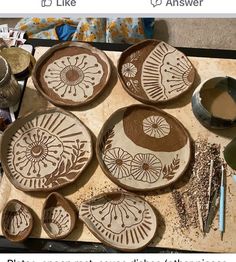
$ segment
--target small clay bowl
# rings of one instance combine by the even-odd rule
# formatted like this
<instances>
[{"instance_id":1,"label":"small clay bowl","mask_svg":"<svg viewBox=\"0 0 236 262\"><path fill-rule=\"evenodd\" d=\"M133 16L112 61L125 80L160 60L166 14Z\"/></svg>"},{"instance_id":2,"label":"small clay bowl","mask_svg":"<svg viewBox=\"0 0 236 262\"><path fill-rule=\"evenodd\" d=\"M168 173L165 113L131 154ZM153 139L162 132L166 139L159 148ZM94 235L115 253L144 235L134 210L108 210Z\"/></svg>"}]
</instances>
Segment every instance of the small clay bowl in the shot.
<instances>
[{"instance_id":1,"label":"small clay bowl","mask_svg":"<svg viewBox=\"0 0 236 262\"><path fill-rule=\"evenodd\" d=\"M87 226L90 231L102 242L106 245L123 251L136 252L141 250L147 246L152 240L156 234L157 226L157 217L153 208L150 204L140 197L136 195L124 192L119 191L111 193L102 194L82 203L79 209L79 217Z\"/></svg>"},{"instance_id":2,"label":"small clay bowl","mask_svg":"<svg viewBox=\"0 0 236 262\"><path fill-rule=\"evenodd\" d=\"M75 209L69 201L67 200L61 195L58 193L54 192L49 195L44 204L41 219L42 226L45 231L50 238L55 239L63 239L67 237L73 230L75 226L76 220L76 214Z\"/></svg>"},{"instance_id":3,"label":"small clay bowl","mask_svg":"<svg viewBox=\"0 0 236 262\"><path fill-rule=\"evenodd\" d=\"M236 79L229 77L216 77L207 80L198 86L193 95L192 100L192 109L195 116L203 126L207 128L220 129L230 128L236 125Z\"/></svg>"},{"instance_id":4,"label":"small clay bowl","mask_svg":"<svg viewBox=\"0 0 236 262\"><path fill-rule=\"evenodd\" d=\"M33 226L33 218L29 207L17 200L10 200L6 205L3 211L2 216L1 224L2 230L3 235L9 240L13 242L20 242L25 240L30 234L32 230Z\"/></svg>"},{"instance_id":5,"label":"small clay bowl","mask_svg":"<svg viewBox=\"0 0 236 262\"><path fill-rule=\"evenodd\" d=\"M234 138L225 148L224 152L224 156L225 160L230 167L234 170L236 171L236 160L235 162L236 158L236 138Z\"/></svg>"},{"instance_id":6,"label":"small clay bowl","mask_svg":"<svg viewBox=\"0 0 236 262\"><path fill-rule=\"evenodd\" d=\"M17 47L13 47L9 48L6 48L1 51L1 55L7 60L11 68L13 74L16 76L23 73L24 72L30 67L31 61L31 54L25 50L21 48Z\"/></svg>"}]
</instances>

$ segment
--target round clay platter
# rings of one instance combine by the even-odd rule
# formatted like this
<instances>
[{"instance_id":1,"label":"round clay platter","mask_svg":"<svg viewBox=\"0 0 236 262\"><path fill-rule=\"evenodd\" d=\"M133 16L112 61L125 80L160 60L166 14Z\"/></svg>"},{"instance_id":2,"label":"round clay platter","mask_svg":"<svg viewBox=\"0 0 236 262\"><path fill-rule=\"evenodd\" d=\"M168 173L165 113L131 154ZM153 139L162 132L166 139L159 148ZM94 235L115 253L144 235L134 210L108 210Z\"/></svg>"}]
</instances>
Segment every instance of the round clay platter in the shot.
<instances>
[{"instance_id":1,"label":"round clay platter","mask_svg":"<svg viewBox=\"0 0 236 262\"><path fill-rule=\"evenodd\" d=\"M89 103L101 93L107 84L109 80L111 72L111 68L109 60L105 53L100 50L86 43L66 42L68 43L59 44L52 47L41 56L37 62L33 71L33 82L38 91L47 99L54 104L60 106L80 106Z\"/></svg>"},{"instance_id":2,"label":"round clay platter","mask_svg":"<svg viewBox=\"0 0 236 262\"><path fill-rule=\"evenodd\" d=\"M106 245L123 251L137 252L147 246L152 240L156 234L157 228L157 217L153 208L150 204L140 197L126 192L113 192L99 195L89 200L82 203L79 208L79 217L86 225L93 234L102 242Z\"/></svg>"},{"instance_id":3,"label":"round clay platter","mask_svg":"<svg viewBox=\"0 0 236 262\"><path fill-rule=\"evenodd\" d=\"M54 192L49 195L44 204L42 212L41 221L42 226L50 238L55 239L63 239L67 237L73 230L75 226L77 218L76 214L75 209L68 200L63 197L63 196L56 192Z\"/></svg>"},{"instance_id":4,"label":"round clay platter","mask_svg":"<svg viewBox=\"0 0 236 262\"><path fill-rule=\"evenodd\" d=\"M51 191L64 186L76 180L87 166L92 158L92 142L90 134L86 127L72 113L56 108L34 112L24 117L18 119L5 130L2 138L1 157L3 169L9 179L15 187L23 191Z\"/></svg>"},{"instance_id":5,"label":"round clay platter","mask_svg":"<svg viewBox=\"0 0 236 262\"><path fill-rule=\"evenodd\" d=\"M194 81L195 71L189 59L182 53L173 47L164 42L156 40L146 40L130 47L122 53L118 62L118 74L121 82L125 90L136 99L142 102L153 104L170 101L184 93L191 87Z\"/></svg>"},{"instance_id":6,"label":"round clay platter","mask_svg":"<svg viewBox=\"0 0 236 262\"><path fill-rule=\"evenodd\" d=\"M2 213L2 217L1 224L3 235L9 240L13 242L20 242L26 239L30 234L32 230L33 226L33 216L32 216L30 208L21 202L17 200L13 200L9 201L6 205Z\"/></svg>"},{"instance_id":7,"label":"round clay platter","mask_svg":"<svg viewBox=\"0 0 236 262\"><path fill-rule=\"evenodd\" d=\"M105 123L99 134L96 147L97 158L101 167L107 176L114 182L125 189L133 191L148 191L167 186L174 182L184 173L188 166L191 156L191 146L189 134L183 126L177 119L163 111L151 106L143 105L134 105L129 107L123 108L115 112Z\"/></svg>"}]
</instances>

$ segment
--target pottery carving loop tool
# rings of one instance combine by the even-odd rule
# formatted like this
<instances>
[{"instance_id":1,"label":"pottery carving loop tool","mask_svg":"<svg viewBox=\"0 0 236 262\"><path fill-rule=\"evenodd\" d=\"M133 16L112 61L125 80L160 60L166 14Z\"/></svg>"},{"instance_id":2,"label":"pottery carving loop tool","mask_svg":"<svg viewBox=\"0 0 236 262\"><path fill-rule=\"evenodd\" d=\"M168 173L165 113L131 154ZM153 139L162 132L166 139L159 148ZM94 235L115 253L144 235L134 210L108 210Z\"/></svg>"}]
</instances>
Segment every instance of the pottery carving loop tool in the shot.
<instances>
[{"instance_id":1,"label":"pottery carving loop tool","mask_svg":"<svg viewBox=\"0 0 236 262\"><path fill-rule=\"evenodd\" d=\"M219 219L219 229L221 233L221 240L223 240L223 235L225 228L225 172L223 164L221 170L222 171L221 175L221 179L220 196L220 202Z\"/></svg>"},{"instance_id":2,"label":"pottery carving loop tool","mask_svg":"<svg viewBox=\"0 0 236 262\"><path fill-rule=\"evenodd\" d=\"M210 163L210 171L208 191L208 197L207 210L208 214L207 212L207 218L209 217L210 211L210 207L212 186L213 170L214 163L213 158ZM207 232L207 223L208 219L207 219L205 224L204 227L204 231Z\"/></svg>"}]
</instances>

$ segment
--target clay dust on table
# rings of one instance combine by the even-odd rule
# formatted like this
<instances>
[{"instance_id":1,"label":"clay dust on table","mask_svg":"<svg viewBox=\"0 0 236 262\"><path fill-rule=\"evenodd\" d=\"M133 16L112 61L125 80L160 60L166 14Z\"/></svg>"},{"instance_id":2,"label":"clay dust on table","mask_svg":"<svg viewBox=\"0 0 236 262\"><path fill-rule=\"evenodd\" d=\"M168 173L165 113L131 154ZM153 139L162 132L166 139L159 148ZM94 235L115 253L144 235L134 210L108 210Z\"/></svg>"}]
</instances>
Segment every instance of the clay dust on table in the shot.
<instances>
[{"instance_id":1,"label":"clay dust on table","mask_svg":"<svg viewBox=\"0 0 236 262\"><path fill-rule=\"evenodd\" d=\"M195 142L195 152L194 156L190 165L189 171L190 178L188 183L180 189L176 190L173 190L172 194L179 217L179 223L182 228L198 228L202 231L205 231L208 216L209 208L216 192L218 198L219 192L221 173L221 168L223 161L220 156L220 145L210 143L205 139L199 137ZM210 179L211 160L213 160L212 177ZM209 189L211 186L211 192L209 197Z\"/></svg>"}]
</instances>

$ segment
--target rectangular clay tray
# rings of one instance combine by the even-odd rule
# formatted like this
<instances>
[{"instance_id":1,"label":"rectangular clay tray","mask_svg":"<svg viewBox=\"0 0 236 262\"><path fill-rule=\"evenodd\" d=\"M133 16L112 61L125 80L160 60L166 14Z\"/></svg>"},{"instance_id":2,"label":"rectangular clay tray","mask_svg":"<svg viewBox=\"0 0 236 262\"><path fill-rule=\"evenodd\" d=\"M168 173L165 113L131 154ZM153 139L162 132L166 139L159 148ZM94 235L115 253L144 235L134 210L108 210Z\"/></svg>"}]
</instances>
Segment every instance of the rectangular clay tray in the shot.
<instances>
[{"instance_id":1,"label":"rectangular clay tray","mask_svg":"<svg viewBox=\"0 0 236 262\"><path fill-rule=\"evenodd\" d=\"M194 251L219 252L236 252L236 204L236 193L235 195L236 185L233 181L232 177L227 177L227 184L226 223L226 231L224 235L224 241L220 242L220 234L218 230L212 230L204 238L200 231L195 229L181 231L177 212L175 208L171 193L153 194L145 198L158 209L165 221L165 225L162 224L159 232L163 234L162 238L156 238L152 246L171 248ZM90 106L85 107L79 111L71 111L76 115L89 127L96 137L104 122L113 112L122 107L139 103L125 92L113 71L111 85L107 87L104 94ZM79 205L83 199L87 199L102 192L105 192L113 188L118 188L103 173L94 156L94 160L86 172L76 182L59 191L76 204ZM180 98L165 110L179 119L189 131L194 140L200 135L207 138L211 142L221 143L222 149L231 140L236 132L236 128L215 133L209 131L200 125L193 115L190 102L192 93L188 92L187 94ZM224 59L206 58L190 57L191 61L197 70L198 74L197 81L203 81L208 78L216 76L223 76L228 75L236 78L236 60ZM0 218L3 207L8 200L15 198L32 207L39 218L43 204L47 194L27 194L16 189L4 175L0 187L1 202L0 200ZM29 79L25 91L21 108L20 115L24 115L33 109L37 109L50 106L48 102L38 94L34 87L31 79ZM65 240L91 242L99 242L88 230L78 222L77 229ZM39 225L39 221L37 221L37 226L35 226L32 237L37 238L48 238L46 234ZM121 53L108 51L107 54L113 63L116 64ZM35 58L38 59L47 49L47 47L36 47ZM218 216L214 221L214 228L218 227ZM0 235L2 235L1 228Z\"/></svg>"}]
</instances>

